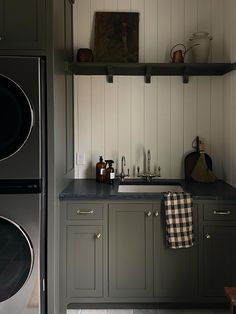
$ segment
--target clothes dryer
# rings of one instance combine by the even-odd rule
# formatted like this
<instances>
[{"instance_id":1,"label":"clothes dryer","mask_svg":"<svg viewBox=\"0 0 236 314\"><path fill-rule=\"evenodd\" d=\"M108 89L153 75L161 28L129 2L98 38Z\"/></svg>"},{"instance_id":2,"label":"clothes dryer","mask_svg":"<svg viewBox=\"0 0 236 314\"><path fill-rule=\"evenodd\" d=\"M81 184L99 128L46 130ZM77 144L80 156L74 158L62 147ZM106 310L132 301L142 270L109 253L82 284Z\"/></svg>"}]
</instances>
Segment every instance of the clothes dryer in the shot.
<instances>
[{"instance_id":1,"label":"clothes dryer","mask_svg":"<svg viewBox=\"0 0 236 314\"><path fill-rule=\"evenodd\" d=\"M24 180L32 186L35 182L35 187L42 178L43 174L42 168L43 166L44 140L45 122L45 114L44 110L45 94L44 62L42 58L36 57L28 57L0 56L0 150L0 184L5 185L9 179L12 186L14 180Z\"/></svg>"}]
</instances>

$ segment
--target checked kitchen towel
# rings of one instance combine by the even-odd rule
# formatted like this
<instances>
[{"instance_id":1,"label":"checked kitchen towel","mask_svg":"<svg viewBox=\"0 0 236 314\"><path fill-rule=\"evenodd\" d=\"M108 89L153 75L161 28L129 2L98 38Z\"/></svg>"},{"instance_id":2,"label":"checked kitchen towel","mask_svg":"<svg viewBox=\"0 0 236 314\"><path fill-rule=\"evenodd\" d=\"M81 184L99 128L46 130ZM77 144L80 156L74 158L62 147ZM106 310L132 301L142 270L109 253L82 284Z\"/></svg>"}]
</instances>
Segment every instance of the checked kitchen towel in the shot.
<instances>
[{"instance_id":1,"label":"checked kitchen towel","mask_svg":"<svg viewBox=\"0 0 236 314\"><path fill-rule=\"evenodd\" d=\"M193 246L194 239L193 228L193 213L192 209L193 205L191 195L188 193L169 193L164 194L165 215L166 219L166 229L167 243L169 247L174 249L181 248L187 248Z\"/></svg>"}]
</instances>

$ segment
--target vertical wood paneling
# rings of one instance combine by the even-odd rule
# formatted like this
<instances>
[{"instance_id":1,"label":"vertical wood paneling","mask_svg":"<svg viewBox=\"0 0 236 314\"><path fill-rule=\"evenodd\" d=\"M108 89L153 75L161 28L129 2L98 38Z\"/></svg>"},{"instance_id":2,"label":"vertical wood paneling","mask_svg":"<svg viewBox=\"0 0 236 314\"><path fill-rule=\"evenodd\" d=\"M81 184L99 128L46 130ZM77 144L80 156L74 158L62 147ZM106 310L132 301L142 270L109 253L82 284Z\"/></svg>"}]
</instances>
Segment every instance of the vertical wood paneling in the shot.
<instances>
[{"instance_id":1,"label":"vertical wood paneling","mask_svg":"<svg viewBox=\"0 0 236 314\"><path fill-rule=\"evenodd\" d=\"M227 37L229 32L231 39L231 53L230 58L231 62L235 62L236 60L236 24L235 19L236 5L236 1L232 0L231 0L230 5L230 29L226 31ZM225 16L227 17L226 13Z\"/></svg>"},{"instance_id":2,"label":"vertical wood paneling","mask_svg":"<svg viewBox=\"0 0 236 314\"><path fill-rule=\"evenodd\" d=\"M198 2L197 11L198 17L197 15L198 21L198 31L206 31L210 33L211 33L211 19L212 17L211 0L197 0Z\"/></svg>"},{"instance_id":3,"label":"vertical wood paneling","mask_svg":"<svg viewBox=\"0 0 236 314\"><path fill-rule=\"evenodd\" d=\"M232 15L231 8L233 8L231 2L233 1L231 0L225 0L225 7L224 14L225 12L224 25L224 39L223 43L224 51L224 61L227 62L232 59L231 58L232 54L231 49L231 43L232 25L232 21L231 23ZM228 17L230 16L231 18Z\"/></svg>"},{"instance_id":4,"label":"vertical wood paneling","mask_svg":"<svg viewBox=\"0 0 236 314\"><path fill-rule=\"evenodd\" d=\"M211 8L212 14L212 29L211 33L213 38L212 43L212 62L223 62L223 56L224 58L223 49L224 32L224 28L221 26L224 25L225 7L225 3L221 0L215 0L213 1L212 2L212 10ZM219 12L223 13L219 15Z\"/></svg>"},{"instance_id":5,"label":"vertical wood paneling","mask_svg":"<svg viewBox=\"0 0 236 314\"><path fill-rule=\"evenodd\" d=\"M223 141L223 118L222 120L223 114L223 78L222 77L218 78L213 78L211 82L211 91L212 89L211 98L211 127L210 132L211 154L213 157L213 169L215 173L218 177L222 177L222 163Z\"/></svg>"},{"instance_id":6,"label":"vertical wood paneling","mask_svg":"<svg viewBox=\"0 0 236 314\"><path fill-rule=\"evenodd\" d=\"M170 136L171 158L170 162L171 162L170 168L171 178L178 178L183 177L183 171L181 167L182 163L183 151L183 84L179 78L172 77L171 80L171 112L170 129L171 127Z\"/></svg>"},{"instance_id":7,"label":"vertical wood paneling","mask_svg":"<svg viewBox=\"0 0 236 314\"><path fill-rule=\"evenodd\" d=\"M144 50L145 52L144 46L145 48L145 37L144 39L145 31L145 6L144 4L145 0L131 0L131 12L139 12L139 62L143 62L145 61Z\"/></svg>"},{"instance_id":8,"label":"vertical wood paneling","mask_svg":"<svg viewBox=\"0 0 236 314\"><path fill-rule=\"evenodd\" d=\"M118 11L119 11L123 12L122 11L126 12L127 11L129 12L131 9L131 0L118 0Z\"/></svg>"},{"instance_id":9,"label":"vertical wood paneling","mask_svg":"<svg viewBox=\"0 0 236 314\"><path fill-rule=\"evenodd\" d=\"M144 118L145 120L144 111L144 86L142 77L133 77L132 80L132 85L131 108L131 114L130 118L131 118L130 124L131 128L131 157L130 155L131 161L131 174L135 172L137 165L142 166L142 160L144 145Z\"/></svg>"},{"instance_id":10,"label":"vertical wood paneling","mask_svg":"<svg viewBox=\"0 0 236 314\"><path fill-rule=\"evenodd\" d=\"M106 84L105 82L105 122L104 120L105 128L105 148L104 155L108 159L112 159L116 164L117 160L117 146L118 136L117 131L118 133L117 118L117 90L118 86L117 81L117 77L114 77L114 80L113 84Z\"/></svg>"},{"instance_id":11,"label":"vertical wood paneling","mask_svg":"<svg viewBox=\"0 0 236 314\"><path fill-rule=\"evenodd\" d=\"M157 62L157 49L158 45L157 34L157 25L158 17L157 19L158 1L156 0L151 0L149 1L145 1L145 5L144 20L145 23L144 38L145 43L144 48L144 60L147 62Z\"/></svg>"},{"instance_id":12,"label":"vertical wood paneling","mask_svg":"<svg viewBox=\"0 0 236 314\"><path fill-rule=\"evenodd\" d=\"M130 126L131 120L131 107L132 85L132 78L128 77L119 77L118 80L118 151L119 169L120 172L120 161L123 154L126 158L126 164L129 169L131 166L131 130Z\"/></svg>"},{"instance_id":13,"label":"vertical wood paneling","mask_svg":"<svg viewBox=\"0 0 236 314\"><path fill-rule=\"evenodd\" d=\"M176 45L174 44L180 43L185 44L184 38L185 20L185 5L184 0L172 0L171 3L171 46Z\"/></svg>"},{"instance_id":14,"label":"vertical wood paneling","mask_svg":"<svg viewBox=\"0 0 236 314\"><path fill-rule=\"evenodd\" d=\"M145 103L144 112L145 120L144 141L146 149L150 149L151 153L151 171L157 170L159 163L157 152L158 152L158 101L157 97L159 89L158 88L158 78L153 76L152 80L152 84L146 84L145 87Z\"/></svg>"},{"instance_id":15,"label":"vertical wood paneling","mask_svg":"<svg viewBox=\"0 0 236 314\"><path fill-rule=\"evenodd\" d=\"M197 132L199 136L204 142L206 147L206 151L210 152L210 139L211 117L211 79L207 77L202 77L198 78L198 91L197 100L198 98L197 107Z\"/></svg>"},{"instance_id":16,"label":"vertical wood paneling","mask_svg":"<svg viewBox=\"0 0 236 314\"><path fill-rule=\"evenodd\" d=\"M159 77L158 80L158 118L157 122L158 128L158 161L161 168L161 173L162 177L166 177L169 178L171 173L170 169L171 163L171 146L170 148L171 135L170 130L171 132L171 111L170 86L170 77Z\"/></svg>"},{"instance_id":17,"label":"vertical wood paneling","mask_svg":"<svg viewBox=\"0 0 236 314\"><path fill-rule=\"evenodd\" d=\"M231 84L232 76L229 74L225 76L224 83L224 132L223 143L224 141L223 150L223 175L226 180L230 183L232 183L233 174L232 171L232 163L231 159L232 153L232 149L231 128L232 130L231 123L231 117L232 113L231 108Z\"/></svg>"},{"instance_id":18,"label":"vertical wood paneling","mask_svg":"<svg viewBox=\"0 0 236 314\"><path fill-rule=\"evenodd\" d=\"M233 71L231 81L232 79L232 92L231 96L232 102L232 106L231 125L231 137L232 155L231 153L232 167L231 171L232 173L232 180L231 182L234 187L236 187L236 142L235 138L236 132L236 125L235 121L236 113L236 106L235 102L236 98L236 91L235 87L236 81L236 73L234 72ZM234 50L234 54L236 53Z\"/></svg>"},{"instance_id":19,"label":"vertical wood paneling","mask_svg":"<svg viewBox=\"0 0 236 314\"><path fill-rule=\"evenodd\" d=\"M104 144L105 136L105 109L104 90L105 76L94 76L92 79L92 111L91 115L92 125L92 174L95 178L95 167L96 163L101 155L102 155L104 159L106 158L104 155L105 148Z\"/></svg>"},{"instance_id":20,"label":"vertical wood paneling","mask_svg":"<svg viewBox=\"0 0 236 314\"><path fill-rule=\"evenodd\" d=\"M185 0L185 10L184 8L185 16L184 15L185 23L185 41L187 48L191 47L191 42L189 41L190 35L197 31L197 12L198 4L196 0ZM186 62L191 62L192 60L192 50L191 50L186 54L185 59Z\"/></svg>"},{"instance_id":21,"label":"vertical wood paneling","mask_svg":"<svg viewBox=\"0 0 236 314\"><path fill-rule=\"evenodd\" d=\"M118 4L118 0L104 0L104 11L117 11Z\"/></svg>"},{"instance_id":22,"label":"vertical wood paneling","mask_svg":"<svg viewBox=\"0 0 236 314\"><path fill-rule=\"evenodd\" d=\"M76 90L75 95L75 147L77 152L85 152L86 158L86 165L77 166L76 173L77 177L95 177L94 168L100 154L120 162L121 156L125 154L127 165L131 171L139 165L143 169L143 152L150 148L152 157L151 163L152 167L160 165L163 178L178 177L183 177L183 158L185 154L192 150L192 142L197 134L206 142L207 150L212 156L217 175L229 177L232 182L234 176L229 174L235 167L232 157L236 159L232 133L236 131L232 125L232 116L235 112L234 97L234 84L236 79L231 76L227 78L191 77L189 84L182 84L181 77L153 77L151 84L145 84L143 77L114 77L114 84L108 84L105 77L90 77L80 76L75 79ZM235 0L79 0L74 7L75 28L74 32L75 44L75 53L78 47L93 47L94 21L94 11L113 11L140 12L139 53L139 62L170 62L169 49L176 43L181 42L188 46L188 36L197 31L208 31L213 35L211 61L221 62L224 57L232 58L236 56L235 24L232 20L233 14L236 4ZM221 149L226 139L226 154L223 165ZM186 56L185 61L191 61L191 52ZM230 21L226 18L227 12L232 15ZM225 96L228 90L231 96Z\"/></svg>"},{"instance_id":23,"label":"vertical wood paneling","mask_svg":"<svg viewBox=\"0 0 236 314\"><path fill-rule=\"evenodd\" d=\"M170 19L171 13L171 0L158 0L158 15L157 19L158 23L157 25L158 47L158 62L169 62L170 60L169 51L170 53L171 44L170 39L171 41L170 35L171 37L171 17Z\"/></svg>"},{"instance_id":24,"label":"vertical wood paneling","mask_svg":"<svg viewBox=\"0 0 236 314\"><path fill-rule=\"evenodd\" d=\"M196 136L198 135L197 130L197 94L198 96L197 89L197 78L193 77L192 76L189 82L189 83L184 85L184 113L183 111L184 118L183 116L184 122L184 148L183 150L185 155L191 151L193 150L192 145L192 143Z\"/></svg>"},{"instance_id":25,"label":"vertical wood paneling","mask_svg":"<svg viewBox=\"0 0 236 314\"><path fill-rule=\"evenodd\" d=\"M78 102L78 116L76 117L78 122L78 129L75 133L75 139L78 135L78 142L77 146L80 153L85 153L86 165L80 165L78 170L79 172L79 177L81 178L92 177L91 166L90 164L92 159L92 147L91 143L92 139L91 129L92 125L91 120L91 81L90 77L82 77L78 76L77 84Z\"/></svg>"},{"instance_id":26,"label":"vertical wood paneling","mask_svg":"<svg viewBox=\"0 0 236 314\"><path fill-rule=\"evenodd\" d=\"M75 17L78 19L75 24L74 27L75 28L74 33L76 36L74 41L76 49L81 48L90 48L90 44L91 24L91 18L90 14L91 10L91 5L90 0L85 0L87 1L81 0L83 1L78 1L76 4L77 13Z\"/></svg>"}]
</instances>

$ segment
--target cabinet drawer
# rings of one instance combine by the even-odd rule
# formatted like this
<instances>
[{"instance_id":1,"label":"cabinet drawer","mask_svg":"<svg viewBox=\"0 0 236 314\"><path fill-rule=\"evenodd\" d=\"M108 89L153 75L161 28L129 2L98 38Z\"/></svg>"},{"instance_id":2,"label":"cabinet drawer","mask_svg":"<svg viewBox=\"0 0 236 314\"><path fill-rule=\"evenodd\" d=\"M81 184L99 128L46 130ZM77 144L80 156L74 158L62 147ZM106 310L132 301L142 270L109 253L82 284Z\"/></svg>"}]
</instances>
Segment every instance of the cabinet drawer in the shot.
<instances>
[{"instance_id":1,"label":"cabinet drawer","mask_svg":"<svg viewBox=\"0 0 236 314\"><path fill-rule=\"evenodd\" d=\"M208 205L204 205L204 220L221 221L227 221L236 220L236 204L220 204L222 205L216 204L206 204Z\"/></svg>"},{"instance_id":2,"label":"cabinet drawer","mask_svg":"<svg viewBox=\"0 0 236 314\"><path fill-rule=\"evenodd\" d=\"M67 206L67 219L70 220L81 220L99 219L103 219L103 216L104 204L91 204L73 203L69 203Z\"/></svg>"}]
</instances>

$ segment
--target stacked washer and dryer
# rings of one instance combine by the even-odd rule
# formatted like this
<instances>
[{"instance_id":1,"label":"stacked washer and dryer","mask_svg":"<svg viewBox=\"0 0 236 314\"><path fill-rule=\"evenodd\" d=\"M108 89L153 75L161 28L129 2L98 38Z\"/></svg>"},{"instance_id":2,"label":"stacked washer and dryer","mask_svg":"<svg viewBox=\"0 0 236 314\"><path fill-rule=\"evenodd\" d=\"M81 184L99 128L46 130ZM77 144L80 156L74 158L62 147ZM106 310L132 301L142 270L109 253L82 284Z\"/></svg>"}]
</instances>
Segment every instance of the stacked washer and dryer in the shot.
<instances>
[{"instance_id":1,"label":"stacked washer and dryer","mask_svg":"<svg viewBox=\"0 0 236 314\"><path fill-rule=\"evenodd\" d=\"M45 65L43 59L36 57L8 57L0 56L0 63L0 314L45 314L45 302L46 242L46 172L45 117L45 82L44 71Z\"/></svg>"}]
</instances>

